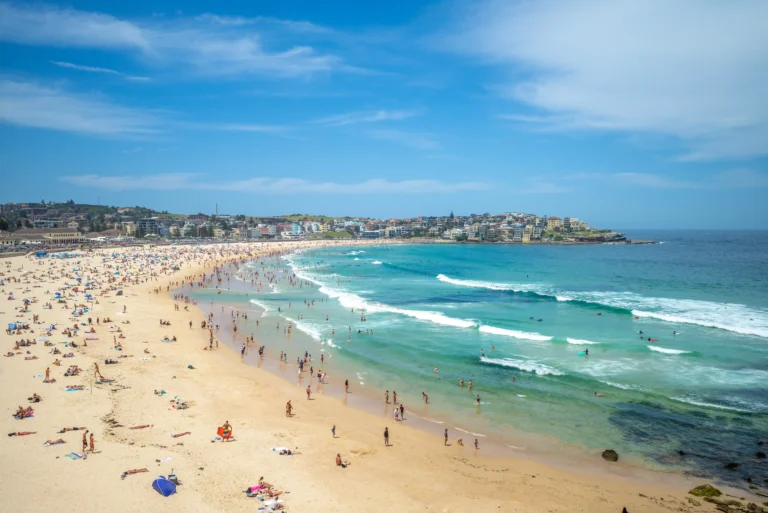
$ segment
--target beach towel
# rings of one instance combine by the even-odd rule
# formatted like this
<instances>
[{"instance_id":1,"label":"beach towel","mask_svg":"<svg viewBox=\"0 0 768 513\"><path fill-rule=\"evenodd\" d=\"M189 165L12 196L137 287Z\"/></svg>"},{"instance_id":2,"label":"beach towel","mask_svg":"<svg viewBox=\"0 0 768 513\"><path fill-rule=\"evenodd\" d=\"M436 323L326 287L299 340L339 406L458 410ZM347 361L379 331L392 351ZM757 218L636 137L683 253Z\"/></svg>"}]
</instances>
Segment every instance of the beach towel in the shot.
<instances>
[{"instance_id":1,"label":"beach towel","mask_svg":"<svg viewBox=\"0 0 768 513\"><path fill-rule=\"evenodd\" d=\"M68 453L70 454L65 455L65 458L73 460L78 460L84 458L85 458L85 454L79 454L74 452Z\"/></svg>"},{"instance_id":2,"label":"beach towel","mask_svg":"<svg viewBox=\"0 0 768 513\"><path fill-rule=\"evenodd\" d=\"M217 435L223 439L223 440L227 440L231 439L233 434L232 430L226 431L225 431L223 427L219 427L217 430Z\"/></svg>"}]
</instances>

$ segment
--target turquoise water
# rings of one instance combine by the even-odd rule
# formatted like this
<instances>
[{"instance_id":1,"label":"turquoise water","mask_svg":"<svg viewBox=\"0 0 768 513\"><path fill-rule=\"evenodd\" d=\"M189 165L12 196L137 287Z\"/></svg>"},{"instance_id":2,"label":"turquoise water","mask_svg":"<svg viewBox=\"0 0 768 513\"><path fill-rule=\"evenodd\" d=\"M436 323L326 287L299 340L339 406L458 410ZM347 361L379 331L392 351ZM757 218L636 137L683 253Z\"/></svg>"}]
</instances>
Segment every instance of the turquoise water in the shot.
<instances>
[{"instance_id":1,"label":"turquoise water","mask_svg":"<svg viewBox=\"0 0 768 513\"><path fill-rule=\"evenodd\" d=\"M217 299L256 312L241 327L266 343L272 352L287 350L292 361L306 350L313 354L316 369L319 353L327 355L329 373L340 382L347 376L355 387L373 391L394 390L410 409L453 430L457 438L491 437L524 451L566 446L591 451L608 447L651 466L666 466L699 474L713 474L735 483L760 474L764 460L755 460L759 440L768 438L768 233L665 232L630 235L659 239L664 244L641 246L611 245L587 246L438 245L387 246L304 251L280 261L253 262L237 271L242 281ZM251 280L263 281L260 294L245 285ZM290 320L295 327L289 342L282 331ZM474 390L459 387L459 379L473 380ZM196 291L199 300L211 300L211 291ZM741 464L736 471L724 470L728 461ZM430 406L423 406L422 392L429 394ZM298 282L287 280L294 272Z\"/></svg>"}]
</instances>

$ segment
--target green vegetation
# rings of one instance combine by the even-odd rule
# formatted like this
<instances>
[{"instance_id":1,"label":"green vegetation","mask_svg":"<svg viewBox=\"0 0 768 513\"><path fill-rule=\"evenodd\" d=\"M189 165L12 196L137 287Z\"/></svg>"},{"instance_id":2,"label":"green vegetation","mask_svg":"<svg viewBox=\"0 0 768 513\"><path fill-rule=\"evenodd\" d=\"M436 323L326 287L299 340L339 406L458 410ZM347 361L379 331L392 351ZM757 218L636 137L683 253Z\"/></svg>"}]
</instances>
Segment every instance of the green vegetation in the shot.
<instances>
[{"instance_id":1,"label":"green vegetation","mask_svg":"<svg viewBox=\"0 0 768 513\"><path fill-rule=\"evenodd\" d=\"M288 221L294 222L295 221L313 221L323 223L331 222L335 219L332 217L321 215L295 214L281 216Z\"/></svg>"},{"instance_id":2,"label":"green vegetation","mask_svg":"<svg viewBox=\"0 0 768 513\"><path fill-rule=\"evenodd\" d=\"M705 485L701 485L690 490L689 494L700 497L718 497L722 495L721 491L711 485L707 484Z\"/></svg>"}]
</instances>

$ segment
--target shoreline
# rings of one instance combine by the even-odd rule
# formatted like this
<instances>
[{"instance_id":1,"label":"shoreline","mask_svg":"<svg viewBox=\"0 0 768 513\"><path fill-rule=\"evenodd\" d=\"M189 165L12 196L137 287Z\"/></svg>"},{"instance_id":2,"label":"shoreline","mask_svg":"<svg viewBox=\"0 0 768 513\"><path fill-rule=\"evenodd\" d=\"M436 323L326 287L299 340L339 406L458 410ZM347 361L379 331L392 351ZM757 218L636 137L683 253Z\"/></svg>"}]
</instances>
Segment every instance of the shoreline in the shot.
<instances>
[{"instance_id":1,"label":"shoreline","mask_svg":"<svg viewBox=\"0 0 768 513\"><path fill-rule=\"evenodd\" d=\"M676 487L627 482L616 476L602 477L562 471L537 461L461 454L442 446L442 439L405 426L391 428L394 446L385 450L381 441L382 420L374 415L345 407L340 400L322 396L306 402L301 390L265 370L235 363L228 351L201 352L206 342L204 331L186 328L187 322L199 323L193 312L175 311L170 295L151 291L227 259L221 246L207 248L211 253L177 272L146 277L147 281L131 288L118 300L111 293L94 306L94 315L134 321L125 326L125 351L135 355L114 366L102 365L101 372L117 381L75 394L64 393L63 385L89 379L61 377L62 368L51 368L59 383L42 386L30 376L51 362L40 343L30 348L40 362L25 362L19 354L0 363L0 398L7 408L26 403L23 398L35 391L44 396L34 418L18 422L4 416L6 431L32 428L39 434L22 438L3 437L3 453L7 456L0 484L11 510L43 511L88 492L89 502L78 507L85 511L96 510L100 501L121 501L121 511L139 511L162 506L167 510L252 511L254 507L240 492L260 475L288 492L285 504L288 510L381 511L466 510L615 512L626 506L629 511L697 511L685 500L685 490ZM65 425L88 425L96 434L98 452L79 463L62 458L62 454L77 449L77 437L63 435L69 443L61 450L40 447L41 442ZM118 354L108 346L109 334L77 351L73 361L84 369ZM149 486L155 474L168 474L172 469L184 483L175 497L162 499ZM235 444L209 443L216 427L227 419L232 423L237 440ZM31 310L44 321L67 325L67 311L38 309L44 298L40 297ZM165 399L154 396L152 389L163 389L190 402L187 410L167 409ZM282 458L268 448L281 445L298 446L303 454ZM40 482L50 482L63 473L68 478L45 495L36 494ZM144 465L152 471L120 481L119 472ZM353 463L353 472L333 466L333 457L338 452ZM298 413L291 419L284 418L283 407L286 399L293 399ZM21 296L26 288L24 283L6 283L4 289ZM3 321L14 322L13 302L3 305ZM166 344L159 341L164 334L179 336L179 342ZM168 435L186 430L193 433L177 442ZM153 424L148 430L128 431L128 425ZM11 267L35 263L23 257L16 257ZM174 461L169 465L151 463L170 454ZM330 438L330 425L339 425L339 439ZM117 317L119 307L111 305L126 304L127 316ZM85 265L95 266L102 255L94 254ZM168 319L173 326L160 329L158 319ZM140 356L144 347L151 352L151 357ZM20 336L5 336L6 345Z\"/></svg>"}]
</instances>

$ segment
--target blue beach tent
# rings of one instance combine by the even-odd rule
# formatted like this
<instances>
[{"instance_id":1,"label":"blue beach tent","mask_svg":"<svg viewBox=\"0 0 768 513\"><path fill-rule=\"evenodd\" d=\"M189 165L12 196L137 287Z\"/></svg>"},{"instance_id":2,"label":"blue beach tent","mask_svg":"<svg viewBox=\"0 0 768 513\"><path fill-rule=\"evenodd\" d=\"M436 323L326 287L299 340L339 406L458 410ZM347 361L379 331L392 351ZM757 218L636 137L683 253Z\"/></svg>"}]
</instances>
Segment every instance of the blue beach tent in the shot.
<instances>
[{"instance_id":1,"label":"blue beach tent","mask_svg":"<svg viewBox=\"0 0 768 513\"><path fill-rule=\"evenodd\" d=\"M176 493L176 485L172 482L166 479L165 476L160 476L152 482L152 486L155 490L163 496L167 497L175 493Z\"/></svg>"}]
</instances>

